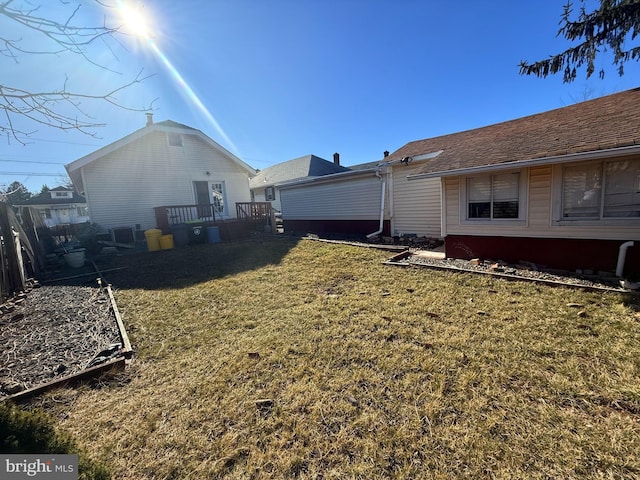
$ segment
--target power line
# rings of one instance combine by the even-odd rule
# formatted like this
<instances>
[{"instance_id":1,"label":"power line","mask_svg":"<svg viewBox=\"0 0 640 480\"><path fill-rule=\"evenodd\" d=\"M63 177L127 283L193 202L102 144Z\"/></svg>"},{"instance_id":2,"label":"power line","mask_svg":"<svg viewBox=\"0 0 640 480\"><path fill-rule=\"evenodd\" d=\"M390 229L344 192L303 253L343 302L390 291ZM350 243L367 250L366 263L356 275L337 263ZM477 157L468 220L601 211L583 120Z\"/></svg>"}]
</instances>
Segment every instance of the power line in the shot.
<instances>
[{"instance_id":1,"label":"power line","mask_svg":"<svg viewBox=\"0 0 640 480\"><path fill-rule=\"evenodd\" d=\"M66 141L60 140L44 139L32 137L20 137L19 140L22 140L26 142L33 140L42 142L55 143L68 144L73 145L88 146L95 147L99 147L102 145L76 142Z\"/></svg>"},{"instance_id":2,"label":"power line","mask_svg":"<svg viewBox=\"0 0 640 480\"><path fill-rule=\"evenodd\" d=\"M19 160L5 159L0 159L0 162L25 163L23 164L34 164L55 165L63 165L67 162L57 162L35 161Z\"/></svg>"},{"instance_id":3,"label":"power line","mask_svg":"<svg viewBox=\"0 0 640 480\"><path fill-rule=\"evenodd\" d=\"M24 172L12 172L0 171L0 175L12 175L19 176L17 175L24 176L49 176L56 177L67 174L64 174L59 172L57 173L46 173Z\"/></svg>"}]
</instances>

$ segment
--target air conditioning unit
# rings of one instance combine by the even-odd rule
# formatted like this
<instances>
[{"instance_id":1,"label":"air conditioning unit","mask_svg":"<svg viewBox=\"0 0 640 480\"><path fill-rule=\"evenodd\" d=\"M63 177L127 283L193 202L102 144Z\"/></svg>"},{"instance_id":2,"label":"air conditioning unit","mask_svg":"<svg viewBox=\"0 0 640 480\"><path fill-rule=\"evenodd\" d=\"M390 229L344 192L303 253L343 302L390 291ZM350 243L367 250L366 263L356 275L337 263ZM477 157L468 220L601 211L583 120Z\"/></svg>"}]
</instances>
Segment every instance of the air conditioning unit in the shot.
<instances>
[{"instance_id":1,"label":"air conditioning unit","mask_svg":"<svg viewBox=\"0 0 640 480\"><path fill-rule=\"evenodd\" d=\"M117 243L130 244L135 244L135 231L133 227L125 226L127 227L115 227L110 230L111 236L112 241Z\"/></svg>"}]
</instances>

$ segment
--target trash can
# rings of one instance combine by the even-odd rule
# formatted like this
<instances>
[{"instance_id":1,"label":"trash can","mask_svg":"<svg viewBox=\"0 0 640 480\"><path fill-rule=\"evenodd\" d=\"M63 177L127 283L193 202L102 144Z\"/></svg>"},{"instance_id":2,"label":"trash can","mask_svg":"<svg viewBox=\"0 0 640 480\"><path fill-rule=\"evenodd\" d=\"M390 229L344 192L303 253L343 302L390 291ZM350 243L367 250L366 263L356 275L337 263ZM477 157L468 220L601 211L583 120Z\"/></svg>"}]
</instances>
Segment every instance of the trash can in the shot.
<instances>
[{"instance_id":1,"label":"trash can","mask_svg":"<svg viewBox=\"0 0 640 480\"><path fill-rule=\"evenodd\" d=\"M207 227L207 239L208 243L212 244L213 243L217 243L221 241L219 227L217 226L211 226Z\"/></svg>"},{"instance_id":2,"label":"trash can","mask_svg":"<svg viewBox=\"0 0 640 480\"><path fill-rule=\"evenodd\" d=\"M85 262L85 251L84 247L79 249L75 249L68 252L64 254L64 258L66 262L70 267L75 268L79 268L83 266Z\"/></svg>"},{"instance_id":3,"label":"trash can","mask_svg":"<svg viewBox=\"0 0 640 480\"><path fill-rule=\"evenodd\" d=\"M162 231L158 229L150 229L145 231L145 237L147 244L148 251L155 251L160 250L160 238L162 234Z\"/></svg>"},{"instance_id":4,"label":"trash can","mask_svg":"<svg viewBox=\"0 0 640 480\"><path fill-rule=\"evenodd\" d=\"M194 244L200 244L205 243L206 239L206 235L204 227L202 224L190 224L188 226L189 244L193 245Z\"/></svg>"},{"instance_id":5,"label":"trash can","mask_svg":"<svg viewBox=\"0 0 640 480\"><path fill-rule=\"evenodd\" d=\"M176 224L171 227L172 232L174 239L175 246L181 247L185 246L189 243L188 226L185 224Z\"/></svg>"},{"instance_id":6,"label":"trash can","mask_svg":"<svg viewBox=\"0 0 640 480\"><path fill-rule=\"evenodd\" d=\"M166 235L162 235L160 238L160 248L164 250L167 249L173 249L174 247L174 239L172 234L168 234Z\"/></svg>"}]
</instances>

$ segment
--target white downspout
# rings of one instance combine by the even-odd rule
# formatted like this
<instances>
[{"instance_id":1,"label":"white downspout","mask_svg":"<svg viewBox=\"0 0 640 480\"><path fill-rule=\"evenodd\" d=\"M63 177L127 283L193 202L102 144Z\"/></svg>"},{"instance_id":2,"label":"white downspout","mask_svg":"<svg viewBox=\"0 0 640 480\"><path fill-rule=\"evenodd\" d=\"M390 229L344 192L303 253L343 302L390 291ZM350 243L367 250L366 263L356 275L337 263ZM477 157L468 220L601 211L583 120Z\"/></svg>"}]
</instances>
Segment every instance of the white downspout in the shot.
<instances>
[{"instance_id":1,"label":"white downspout","mask_svg":"<svg viewBox=\"0 0 640 480\"><path fill-rule=\"evenodd\" d=\"M394 188L393 167L391 167L386 175L387 181L387 185L386 190L388 199L387 202L388 215L390 227L390 236L394 236L395 234L394 204L394 198L393 200L394 192Z\"/></svg>"},{"instance_id":2,"label":"white downspout","mask_svg":"<svg viewBox=\"0 0 640 480\"><path fill-rule=\"evenodd\" d=\"M378 230L367 235L366 236L367 239L370 239L382 233L383 229L384 221L385 199L386 181L382 179L379 171L376 171L376 176L381 179L382 184L381 185L381 190L380 213L379 228Z\"/></svg>"},{"instance_id":3,"label":"white downspout","mask_svg":"<svg viewBox=\"0 0 640 480\"><path fill-rule=\"evenodd\" d=\"M634 241L628 241L620 245L616 271L616 277L622 277L626 256L626 252L628 248L634 246Z\"/></svg>"}]
</instances>

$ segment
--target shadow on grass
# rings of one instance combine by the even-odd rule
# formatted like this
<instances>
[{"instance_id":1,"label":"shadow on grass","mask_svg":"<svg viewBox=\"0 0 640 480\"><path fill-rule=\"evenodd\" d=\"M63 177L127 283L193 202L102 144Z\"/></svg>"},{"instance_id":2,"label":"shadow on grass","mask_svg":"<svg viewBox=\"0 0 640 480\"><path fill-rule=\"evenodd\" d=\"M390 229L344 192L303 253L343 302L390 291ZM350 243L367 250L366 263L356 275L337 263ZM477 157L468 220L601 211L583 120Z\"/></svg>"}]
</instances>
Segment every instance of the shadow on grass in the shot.
<instances>
[{"instance_id":1,"label":"shadow on grass","mask_svg":"<svg viewBox=\"0 0 640 480\"><path fill-rule=\"evenodd\" d=\"M194 245L162 251L134 253L126 255L97 257L95 261L98 268L103 272L107 282L120 289L167 289L182 288L210 280L252 270L280 262L289 251L297 245L299 238L289 237L257 237L249 240L225 243Z\"/></svg>"},{"instance_id":2,"label":"shadow on grass","mask_svg":"<svg viewBox=\"0 0 640 480\"><path fill-rule=\"evenodd\" d=\"M637 312L640 312L640 292L637 291L624 294L623 299L623 303L630 308Z\"/></svg>"}]
</instances>

